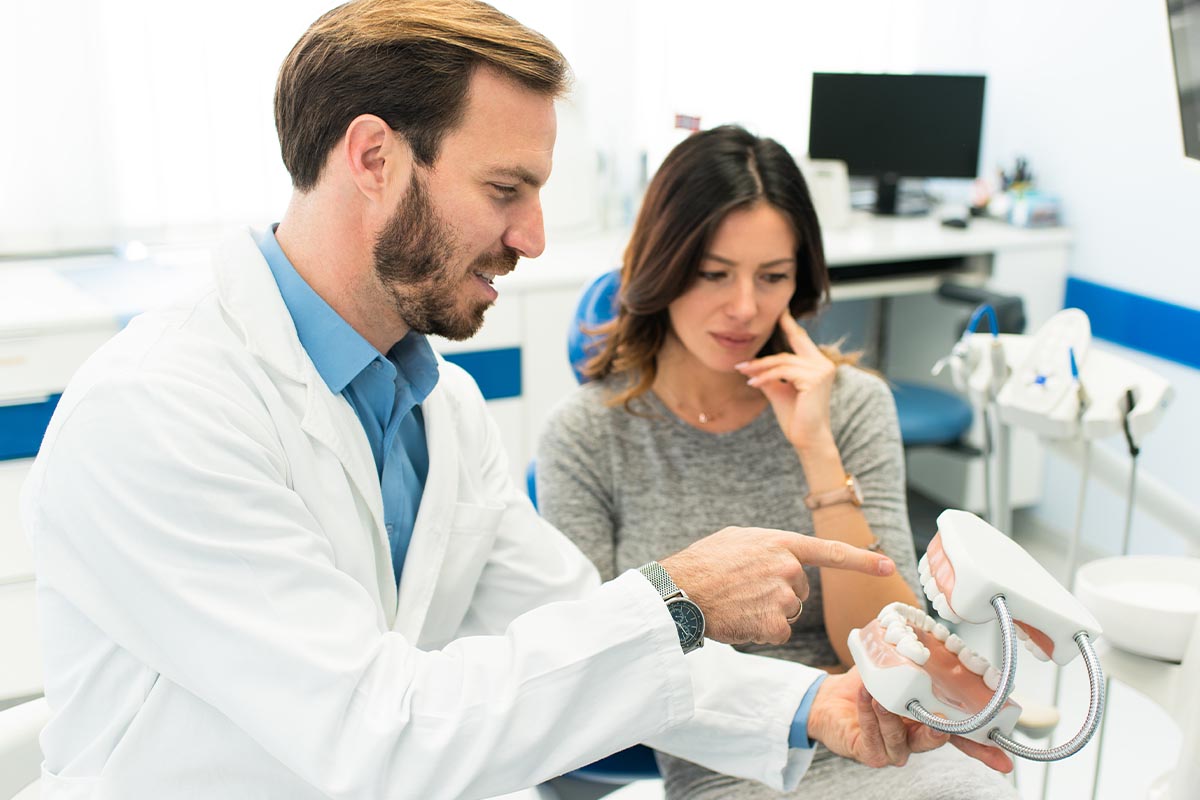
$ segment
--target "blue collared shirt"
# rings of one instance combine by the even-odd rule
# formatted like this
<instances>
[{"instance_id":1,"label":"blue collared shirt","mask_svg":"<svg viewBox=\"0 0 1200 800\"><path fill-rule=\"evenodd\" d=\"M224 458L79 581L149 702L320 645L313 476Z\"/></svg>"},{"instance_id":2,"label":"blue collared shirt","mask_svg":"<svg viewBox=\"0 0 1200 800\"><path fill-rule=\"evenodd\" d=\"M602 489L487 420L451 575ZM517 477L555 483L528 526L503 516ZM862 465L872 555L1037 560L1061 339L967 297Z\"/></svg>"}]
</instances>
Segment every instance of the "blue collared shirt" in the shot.
<instances>
[{"instance_id":1,"label":"blue collared shirt","mask_svg":"<svg viewBox=\"0 0 1200 800\"><path fill-rule=\"evenodd\" d=\"M411 331L384 356L360 335L317 294L297 272L279 246L273 228L257 236L258 245L269 266L297 330L299 340L330 391L345 396L361 422L371 448L381 486L385 525L391 549L394 575L399 582L429 469L428 447L420 404L430 393L438 380L438 364L426 337Z\"/></svg>"}]
</instances>

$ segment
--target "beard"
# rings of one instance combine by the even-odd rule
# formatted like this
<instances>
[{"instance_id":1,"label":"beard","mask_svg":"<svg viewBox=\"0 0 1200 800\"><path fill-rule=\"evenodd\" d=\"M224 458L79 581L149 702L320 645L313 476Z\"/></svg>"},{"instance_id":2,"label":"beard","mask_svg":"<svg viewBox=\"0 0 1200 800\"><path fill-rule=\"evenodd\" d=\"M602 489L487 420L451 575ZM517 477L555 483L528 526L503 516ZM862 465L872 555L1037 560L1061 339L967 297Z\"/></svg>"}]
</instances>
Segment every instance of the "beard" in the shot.
<instances>
[{"instance_id":1,"label":"beard","mask_svg":"<svg viewBox=\"0 0 1200 800\"><path fill-rule=\"evenodd\" d=\"M475 259L462 273L451 267L457 248L452 228L437 216L426 188L414 172L409 188L398 205L395 213L376 238L374 249L374 267L379 281L391 294L394 308L410 329L422 334L440 336L453 340L468 339L478 331L490 302L485 300L463 303L461 284L466 280L476 280L474 272L501 273L514 269L519 257L515 251L507 247L499 254L485 254Z\"/></svg>"}]
</instances>

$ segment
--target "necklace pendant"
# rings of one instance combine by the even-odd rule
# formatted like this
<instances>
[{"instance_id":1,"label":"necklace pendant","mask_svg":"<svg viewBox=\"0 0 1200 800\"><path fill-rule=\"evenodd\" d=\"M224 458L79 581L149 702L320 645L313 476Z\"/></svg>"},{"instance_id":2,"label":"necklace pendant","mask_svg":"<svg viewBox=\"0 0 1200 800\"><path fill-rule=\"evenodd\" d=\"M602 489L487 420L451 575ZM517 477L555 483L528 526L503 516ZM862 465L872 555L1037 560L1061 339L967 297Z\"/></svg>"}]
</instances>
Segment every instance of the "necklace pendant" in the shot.
<instances>
[{"instance_id":1,"label":"necklace pendant","mask_svg":"<svg viewBox=\"0 0 1200 800\"><path fill-rule=\"evenodd\" d=\"M712 420L708 415L701 411L698 416L698 420L700 424L706 424Z\"/></svg>"}]
</instances>

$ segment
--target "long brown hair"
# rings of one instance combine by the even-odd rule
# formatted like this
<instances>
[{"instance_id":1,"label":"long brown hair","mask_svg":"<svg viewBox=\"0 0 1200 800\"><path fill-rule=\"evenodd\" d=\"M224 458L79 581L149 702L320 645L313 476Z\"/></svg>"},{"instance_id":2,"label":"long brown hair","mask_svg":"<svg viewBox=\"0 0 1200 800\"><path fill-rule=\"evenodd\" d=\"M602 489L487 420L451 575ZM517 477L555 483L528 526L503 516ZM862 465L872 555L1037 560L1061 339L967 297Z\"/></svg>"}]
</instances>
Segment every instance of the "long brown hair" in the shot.
<instances>
[{"instance_id":1,"label":"long brown hair","mask_svg":"<svg viewBox=\"0 0 1200 800\"><path fill-rule=\"evenodd\" d=\"M570 73L563 55L548 39L479 0L354 0L331 10L318 19L294 46L281 67L275 91L275 118L283 159L296 190L307 191L315 186L330 151L343 136L350 122L360 114L375 114L405 138L418 162L428 167L435 162L443 136L462 120L471 75L480 64L489 66L528 89L552 98L566 92Z\"/></svg>"},{"instance_id":2,"label":"long brown hair","mask_svg":"<svg viewBox=\"0 0 1200 800\"><path fill-rule=\"evenodd\" d=\"M609 401L628 404L649 390L656 376L656 358L670 328L668 306L691 286L719 225L730 212L766 201L789 221L796 239L796 287L788 306L797 319L811 315L828 301L829 279L818 221L806 183L794 159L782 145L772 139L758 137L732 124L697 133L680 143L669 153L647 188L623 262L616 318L592 332L601 337L596 354L582 368L589 380L624 374L630 379ZM759 355L790 350L781 331L777 328ZM837 352L835 347L821 349L837 363L855 360Z\"/></svg>"}]
</instances>

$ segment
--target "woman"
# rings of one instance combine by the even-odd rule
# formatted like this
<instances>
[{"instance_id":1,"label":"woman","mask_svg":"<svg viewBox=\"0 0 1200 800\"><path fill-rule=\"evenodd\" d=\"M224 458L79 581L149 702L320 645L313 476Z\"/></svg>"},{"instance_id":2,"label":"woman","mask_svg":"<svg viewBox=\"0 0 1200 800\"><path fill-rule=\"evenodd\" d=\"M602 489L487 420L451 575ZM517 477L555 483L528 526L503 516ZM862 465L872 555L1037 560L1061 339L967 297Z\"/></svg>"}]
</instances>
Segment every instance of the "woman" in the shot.
<instances>
[{"instance_id":1,"label":"woman","mask_svg":"<svg viewBox=\"0 0 1200 800\"><path fill-rule=\"evenodd\" d=\"M787 645L743 648L840 672L852 665L846 636L892 601L916 604L917 574L905 503L903 457L893 399L883 380L853 366L853 358L816 346L794 318L809 316L828 298L828 278L817 219L802 174L783 146L728 125L689 137L669 154L648 188L622 268L619 315L601 330L603 344L584 370L592 380L558 408L548 423L538 454L538 495L541 512L590 556L605 579L690 544L690 532L737 525L787 529L884 550L898 565L895 576L882 578L808 568L811 591ZM804 796L915 797L1015 798L1004 778L954 750L944 749L912 758L904 770L873 770L820 749L798 792ZM713 773L688 762L658 754L669 798L760 798L774 795L760 784Z\"/></svg>"}]
</instances>

